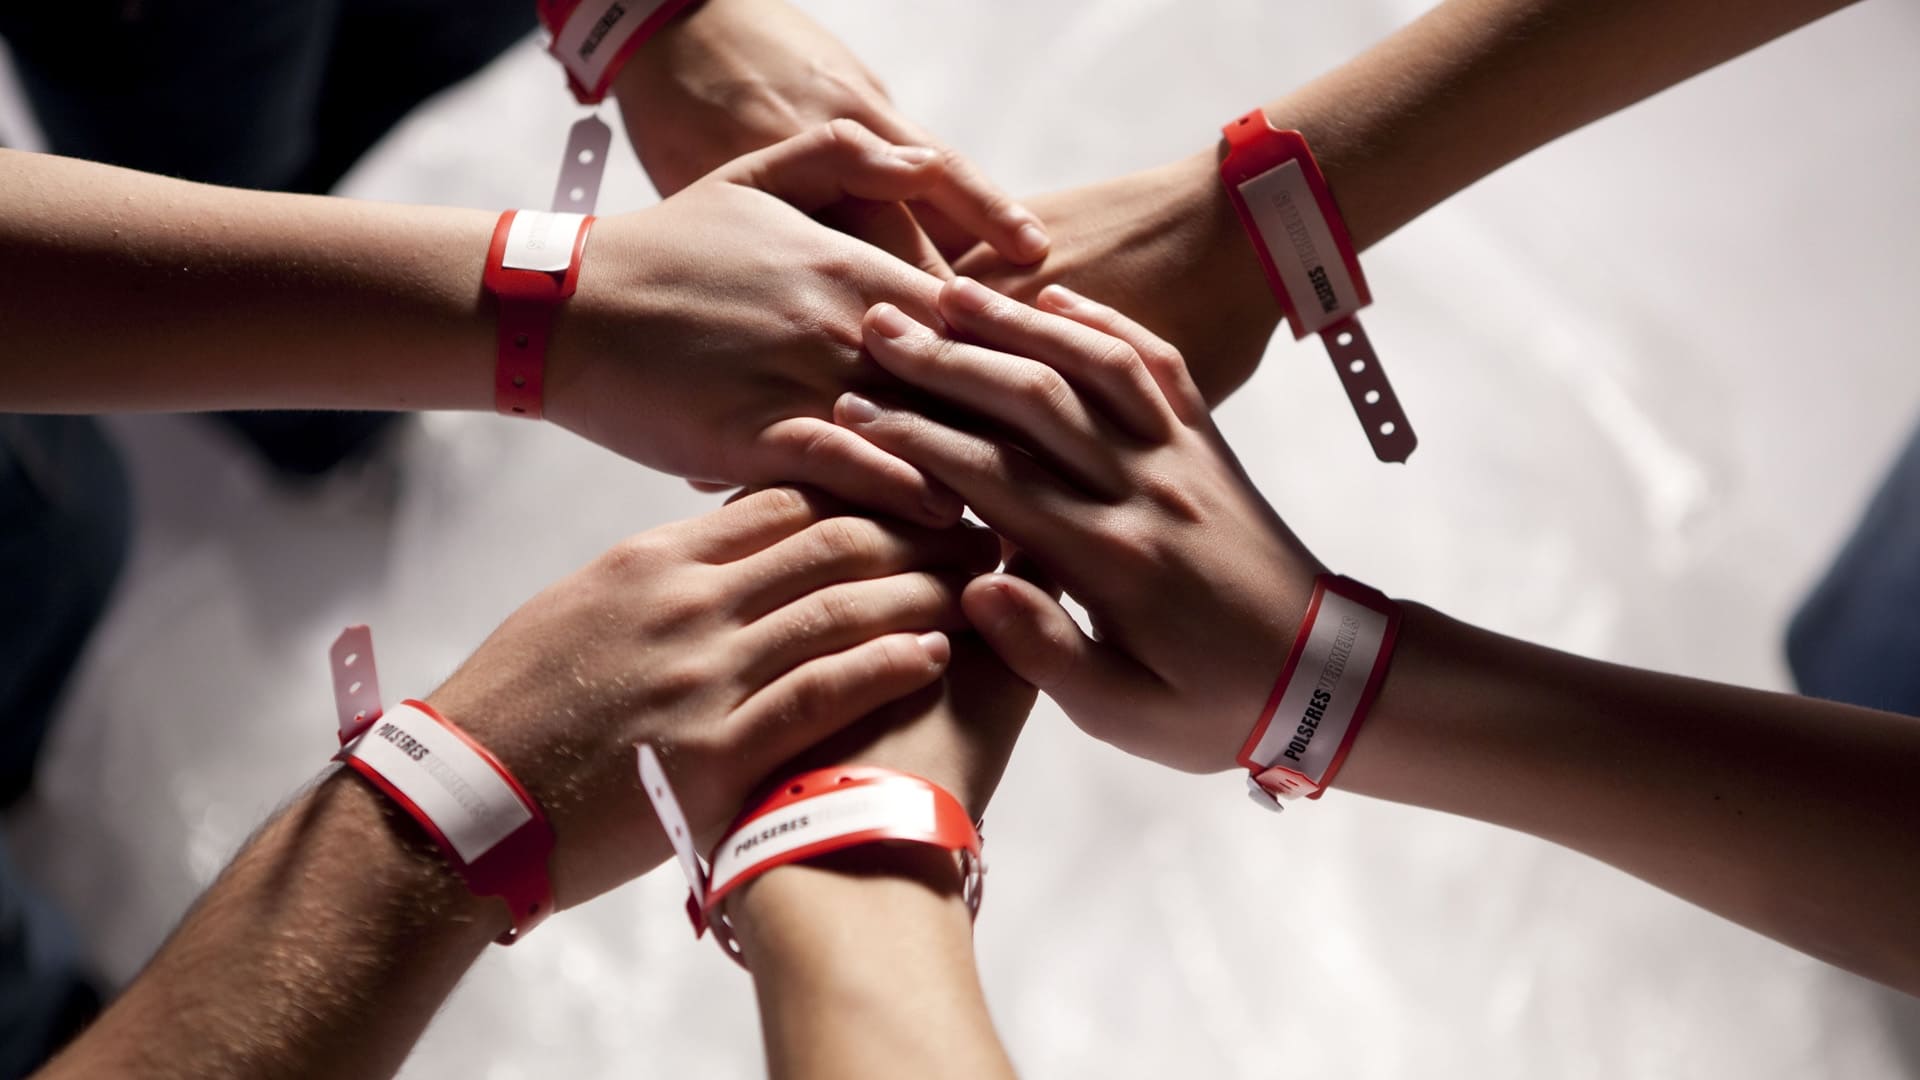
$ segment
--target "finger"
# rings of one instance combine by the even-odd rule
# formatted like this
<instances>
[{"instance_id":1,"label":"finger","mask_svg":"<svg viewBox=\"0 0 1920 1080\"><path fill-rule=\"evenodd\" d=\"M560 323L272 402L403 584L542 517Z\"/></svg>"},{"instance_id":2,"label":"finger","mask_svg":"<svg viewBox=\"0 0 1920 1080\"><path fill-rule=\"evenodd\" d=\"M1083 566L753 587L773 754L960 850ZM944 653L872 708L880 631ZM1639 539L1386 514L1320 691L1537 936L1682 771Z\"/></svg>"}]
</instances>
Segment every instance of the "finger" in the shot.
<instances>
[{"instance_id":1,"label":"finger","mask_svg":"<svg viewBox=\"0 0 1920 1080\"><path fill-rule=\"evenodd\" d=\"M944 256L908 209L900 203L884 203L865 200L848 200L822 212L822 220L836 229L881 249L921 271L944 281L953 279L954 273Z\"/></svg>"},{"instance_id":2,"label":"finger","mask_svg":"<svg viewBox=\"0 0 1920 1080\"><path fill-rule=\"evenodd\" d=\"M943 527L957 521L963 508L960 499L918 469L869 442L827 421L811 417L796 417L776 422L761 432L747 463L752 481L769 483L787 481L814 485L849 502L934 527Z\"/></svg>"},{"instance_id":3,"label":"finger","mask_svg":"<svg viewBox=\"0 0 1920 1080\"><path fill-rule=\"evenodd\" d=\"M716 565L731 562L769 547L843 511L837 500L826 498L818 493L784 485L741 494L719 509L688 521L665 527L680 550L689 558Z\"/></svg>"},{"instance_id":4,"label":"finger","mask_svg":"<svg viewBox=\"0 0 1920 1080\"><path fill-rule=\"evenodd\" d=\"M1031 583L1010 575L998 574L975 579L966 589L961 600L970 623L1007 666L1022 679L1052 698L1076 724L1104 741L1119 741L1168 696L1165 684L1145 667L1110 645L1088 637L1056 600Z\"/></svg>"},{"instance_id":5,"label":"finger","mask_svg":"<svg viewBox=\"0 0 1920 1080\"><path fill-rule=\"evenodd\" d=\"M1009 196L967 157L951 149L890 108L880 108L869 118L875 133L894 142L930 148L941 154L945 180L925 193L919 200L936 210L943 224L930 227L929 231L949 225L985 243L1013 263L1022 265L1040 262L1050 249L1050 239L1039 217ZM942 250L951 250L951 234Z\"/></svg>"},{"instance_id":6,"label":"finger","mask_svg":"<svg viewBox=\"0 0 1920 1080\"><path fill-rule=\"evenodd\" d=\"M921 571L862 581L853 581L817 589L764 616L745 629L743 640L749 660L741 667L741 685L760 687L803 663L892 633L967 630L967 620L961 609L960 595L971 575L959 573L938 574Z\"/></svg>"},{"instance_id":7,"label":"finger","mask_svg":"<svg viewBox=\"0 0 1920 1080\"><path fill-rule=\"evenodd\" d=\"M980 244L979 240L931 204L923 200L911 200L906 205L923 231L949 262L977 247L984 253L991 252L991 248ZM992 252L992 258L999 259L997 252Z\"/></svg>"},{"instance_id":8,"label":"finger","mask_svg":"<svg viewBox=\"0 0 1920 1080\"><path fill-rule=\"evenodd\" d=\"M738 486L728 482L691 479L687 479L686 484L695 491L705 494L714 494L732 491Z\"/></svg>"},{"instance_id":9,"label":"finger","mask_svg":"<svg viewBox=\"0 0 1920 1080\"><path fill-rule=\"evenodd\" d=\"M723 179L771 194L810 215L850 197L885 202L897 202L927 195L946 181L946 165L941 153L928 147L893 145L856 121L842 117L735 160L715 171Z\"/></svg>"},{"instance_id":10,"label":"finger","mask_svg":"<svg viewBox=\"0 0 1920 1080\"><path fill-rule=\"evenodd\" d=\"M960 495L991 528L1025 549L1039 551L1058 549L1076 519L1102 507L1028 456L1002 443L959 430L915 412L885 406L850 392L836 401L835 420L889 453L904 458Z\"/></svg>"},{"instance_id":11,"label":"finger","mask_svg":"<svg viewBox=\"0 0 1920 1080\"><path fill-rule=\"evenodd\" d=\"M1044 288L1036 299L1037 306L1124 341L1133 348L1174 413L1184 422L1195 423L1209 414L1206 402L1179 351L1139 323L1109 306L1089 299L1061 285L1053 284Z\"/></svg>"},{"instance_id":12,"label":"finger","mask_svg":"<svg viewBox=\"0 0 1920 1080\"><path fill-rule=\"evenodd\" d=\"M1027 447L1045 455L1080 485L1111 500L1127 491L1126 475L1114 444L1118 433L1090 411L1071 385L1054 369L1030 359L940 337L888 303L871 308L864 323L865 345L884 369L914 386L952 402L1021 436Z\"/></svg>"},{"instance_id":13,"label":"finger","mask_svg":"<svg viewBox=\"0 0 1920 1080\"><path fill-rule=\"evenodd\" d=\"M878 708L929 685L939 678L951 658L951 647L944 633L920 634L892 634L801 665L749 696L733 712L725 723L736 728L733 738L756 758L753 771L763 771L790 758Z\"/></svg>"},{"instance_id":14,"label":"finger","mask_svg":"<svg viewBox=\"0 0 1920 1080\"><path fill-rule=\"evenodd\" d=\"M896 521L843 515L827 518L739 562L727 587L736 598L731 606L737 617L748 623L831 584L887 577L908 571L946 568L971 573L990 571L998 562L998 545L991 531L973 526L927 529Z\"/></svg>"},{"instance_id":15,"label":"finger","mask_svg":"<svg viewBox=\"0 0 1920 1080\"><path fill-rule=\"evenodd\" d=\"M988 346L1043 362L1093 398L1107 415L1138 437L1159 443L1171 435L1173 413L1139 351L1126 339L1052 312L1042 311L1002 295L967 277L949 282L942 291L940 304L943 318L961 333Z\"/></svg>"}]
</instances>

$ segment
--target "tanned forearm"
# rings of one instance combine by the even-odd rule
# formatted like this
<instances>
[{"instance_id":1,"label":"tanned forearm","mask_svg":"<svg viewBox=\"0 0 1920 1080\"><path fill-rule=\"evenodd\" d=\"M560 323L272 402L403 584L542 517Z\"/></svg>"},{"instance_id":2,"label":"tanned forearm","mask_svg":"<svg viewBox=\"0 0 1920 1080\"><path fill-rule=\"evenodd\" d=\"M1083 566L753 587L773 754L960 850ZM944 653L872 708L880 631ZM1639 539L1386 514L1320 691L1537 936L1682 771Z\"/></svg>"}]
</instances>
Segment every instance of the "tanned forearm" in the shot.
<instances>
[{"instance_id":1,"label":"tanned forearm","mask_svg":"<svg viewBox=\"0 0 1920 1080\"><path fill-rule=\"evenodd\" d=\"M1410 604L1386 684L1341 774L1339 787L1512 827L1589 854L1779 941L1911 993L1920 993L1920 936L1912 916L1920 907L1920 801L1912 796L1920 762L1920 720L1789 695L1730 687L1588 660L1473 628Z\"/></svg>"},{"instance_id":2,"label":"tanned forearm","mask_svg":"<svg viewBox=\"0 0 1920 1080\"><path fill-rule=\"evenodd\" d=\"M267 407L405 409L490 407L495 330L479 284L495 216L483 211L385 204L219 188L47 155L0 149L0 266L7 267L0 312L0 410L42 412L89 412Z\"/></svg>"},{"instance_id":3,"label":"tanned forearm","mask_svg":"<svg viewBox=\"0 0 1920 1080\"><path fill-rule=\"evenodd\" d=\"M359 778L340 771L324 780L266 826L194 908L144 972L95 1024L40 1074L43 1080L106 1076L153 1078L366 1078L392 1075L458 979L508 922L504 904L474 898L415 827Z\"/></svg>"}]
</instances>

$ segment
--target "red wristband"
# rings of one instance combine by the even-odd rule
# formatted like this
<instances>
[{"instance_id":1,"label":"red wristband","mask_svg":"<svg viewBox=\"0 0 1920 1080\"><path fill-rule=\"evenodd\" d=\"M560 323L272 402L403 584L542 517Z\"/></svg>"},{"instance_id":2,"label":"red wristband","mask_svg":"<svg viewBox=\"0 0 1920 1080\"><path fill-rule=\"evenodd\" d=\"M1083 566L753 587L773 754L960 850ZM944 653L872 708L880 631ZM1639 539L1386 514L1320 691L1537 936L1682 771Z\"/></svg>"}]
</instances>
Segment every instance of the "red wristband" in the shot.
<instances>
[{"instance_id":1,"label":"red wristband","mask_svg":"<svg viewBox=\"0 0 1920 1080\"><path fill-rule=\"evenodd\" d=\"M1376 590L1344 577L1321 573L1287 659L1262 712L1236 760L1249 770L1249 791L1260 804L1280 810L1282 799L1319 798L1335 778L1383 681L1401 619L1400 607Z\"/></svg>"},{"instance_id":2,"label":"red wristband","mask_svg":"<svg viewBox=\"0 0 1920 1080\"><path fill-rule=\"evenodd\" d=\"M537 0L538 17L552 36L547 49L566 69L570 89L581 104L590 105L600 103L622 66L643 43L695 0Z\"/></svg>"},{"instance_id":3,"label":"red wristband","mask_svg":"<svg viewBox=\"0 0 1920 1080\"><path fill-rule=\"evenodd\" d=\"M919 843L954 852L959 857L965 903L977 915L983 891L985 867L980 833L956 798L931 780L879 766L845 766L812 771L786 781L768 797L739 816L711 855L711 871L703 874L688 842L688 828L651 746L640 747L640 772L643 786L689 877L688 911L697 937L710 928L725 953L745 966L722 903L735 890L768 870L852 847L879 842Z\"/></svg>"},{"instance_id":4,"label":"red wristband","mask_svg":"<svg viewBox=\"0 0 1920 1080\"><path fill-rule=\"evenodd\" d=\"M497 300L498 322L495 406L501 414L537 419L543 417L545 360L555 311L576 291L585 248L595 217L528 210L507 210L499 217L490 243L483 281L484 289Z\"/></svg>"},{"instance_id":5,"label":"red wristband","mask_svg":"<svg viewBox=\"0 0 1920 1080\"><path fill-rule=\"evenodd\" d=\"M513 926L496 940L510 945L550 915L554 905L548 865L555 845L554 831L539 805L498 758L426 703L409 699L384 712L378 704L378 686L367 628L356 625L342 634L332 649L341 749L334 757L367 780L419 823L475 896L499 896L510 908Z\"/></svg>"},{"instance_id":6,"label":"red wristband","mask_svg":"<svg viewBox=\"0 0 1920 1080\"><path fill-rule=\"evenodd\" d=\"M1276 130L1258 108L1223 128L1230 150L1219 168L1225 188L1256 250L1271 291L1285 313L1296 339L1318 332L1378 459L1405 462L1418 442L1356 315L1372 301L1353 243L1324 176L1300 131Z\"/></svg>"}]
</instances>

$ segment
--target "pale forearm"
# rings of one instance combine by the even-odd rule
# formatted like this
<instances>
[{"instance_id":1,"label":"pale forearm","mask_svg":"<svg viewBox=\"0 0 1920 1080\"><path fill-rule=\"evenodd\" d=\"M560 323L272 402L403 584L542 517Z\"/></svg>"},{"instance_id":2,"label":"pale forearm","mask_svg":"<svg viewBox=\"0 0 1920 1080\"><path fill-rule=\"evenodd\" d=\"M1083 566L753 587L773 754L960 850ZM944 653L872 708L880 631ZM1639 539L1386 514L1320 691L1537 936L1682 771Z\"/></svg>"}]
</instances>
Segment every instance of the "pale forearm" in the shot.
<instances>
[{"instance_id":1,"label":"pale forearm","mask_svg":"<svg viewBox=\"0 0 1920 1080\"><path fill-rule=\"evenodd\" d=\"M947 854L855 849L833 860L832 868L798 865L775 869L754 882L730 906L756 982L771 1075L778 1080L914 1077L1005 1078L1014 1075L993 1029L976 972L968 910L959 895L957 870Z\"/></svg>"},{"instance_id":2,"label":"pale forearm","mask_svg":"<svg viewBox=\"0 0 1920 1080\"><path fill-rule=\"evenodd\" d=\"M1850 4L1850 0L1762 0L1734 5L1712 0L1449 0L1347 63L1266 108L1275 123L1303 131L1325 169L1356 243L1363 249L1496 169L1557 138Z\"/></svg>"},{"instance_id":3,"label":"pale forearm","mask_svg":"<svg viewBox=\"0 0 1920 1080\"><path fill-rule=\"evenodd\" d=\"M364 1078L392 1075L449 991L507 920L503 904L473 899L426 842L360 779L341 772L324 781L266 827L192 911L144 972L88 1031L41 1074L46 1080L111 1075L150 1077Z\"/></svg>"},{"instance_id":4,"label":"pale forearm","mask_svg":"<svg viewBox=\"0 0 1920 1080\"><path fill-rule=\"evenodd\" d=\"M1912 777L1920 773L1920 720L1793 696L1729 687L1582 659L1473 628L1411 605L1388 681L1341 775L1341 788L1472 817L1534 834L1594 856L1732 920L1848 969L1920 993L1920 938L1912 931L1911 914L1920 904L1920 861L1913 857L1913 838L1920 835L1920 802L1912 797Z\"/></svg>"},{"instance_id":5,"label":"pale forearm","mask_svg":"<svg viewBox=\"0 0 1920 1080\"><path fill-rule=\"evenodd\" d=\"M495 330L479 284L494 216L484 211L394 205L218 188L57 157L0 150L0 188L9 210L0 223L0 260L8 280L0 295L0 409L57 412L278 407L392 409L489 407Z\"/></svg>"}]
</instances>

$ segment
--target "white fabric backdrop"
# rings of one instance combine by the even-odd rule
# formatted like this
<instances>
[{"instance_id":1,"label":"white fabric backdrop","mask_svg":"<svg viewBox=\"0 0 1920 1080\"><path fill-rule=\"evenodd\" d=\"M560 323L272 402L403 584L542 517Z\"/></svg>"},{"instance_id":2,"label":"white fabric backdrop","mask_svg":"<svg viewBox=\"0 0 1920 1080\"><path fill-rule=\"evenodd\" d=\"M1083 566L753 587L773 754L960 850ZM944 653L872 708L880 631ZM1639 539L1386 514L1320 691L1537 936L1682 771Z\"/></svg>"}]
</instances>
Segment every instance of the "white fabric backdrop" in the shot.
<instances>
[{"instance_id":1,"label":"white fabric backdrop","mask_svg":"<svg viewBox=\"0 0 1920 1080\"><path fill-rule=\"evenodd\" d=\"M1778 688L1783 620L1845 533L1920 407L1911 296L1919 285L1920 9L1874 0L1532 156L1408 227L1368 257L1378 306L1367 319L1423 440L1409 468L1373 465L1345 410L1296 407L1339 393L1318 347L1277 340L1260 376L1221 411L1224 428L1271 499L1303 534L1337 568L1503 631L1605 658ZM979 954L995 1016L1018 1064L1031 1076L1885 1077L1920 1073L1920 1007L1715 919L1585 858L1473 823L1339 795L1276 820L1248 806L1236 778L1163 774L1087 740L1043 703L991 812L992 894L979 926ZM414 424L389 464L303 500L280 493L197 425L165 417L118 422L138 476L142 530L130 573L68 704L37 803L13 831L27 858L79 915L108 972L129 977L253 826L330 752L326 642L347 621L371 622L389 694L426 692L517 603L620 537L713 503L555 430L483 416L441 415ZM940 2L908 5L808 0L803 4L871 62L905 108L1020 191L1052 189L1145 167L1210 143L1220 122L1337 62L1419 11L1421 3ZM762 1072L748 981L687 931L671 866L486 957L417 1050L407 1078L752 1076ZM572 108L556 69L529 43L407 124L350 178L353 196L498 208L544 200ZM630 157L616 153L601 210L639 209L655 197ZM1296 965L1278 973L1259 959L1286 927Z\"/></svg>"}]
</instances>

